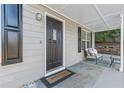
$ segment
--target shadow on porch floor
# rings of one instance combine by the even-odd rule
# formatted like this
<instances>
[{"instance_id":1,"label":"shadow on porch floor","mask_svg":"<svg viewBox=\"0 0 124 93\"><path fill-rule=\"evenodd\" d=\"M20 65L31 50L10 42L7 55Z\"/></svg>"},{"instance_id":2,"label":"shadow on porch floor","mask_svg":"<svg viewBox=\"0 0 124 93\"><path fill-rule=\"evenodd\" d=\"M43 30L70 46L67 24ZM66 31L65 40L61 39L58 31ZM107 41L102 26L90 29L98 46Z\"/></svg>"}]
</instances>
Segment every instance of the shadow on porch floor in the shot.
<instances>
[{"instance_id":1,"label":"shadow on porch floor","mask_svg":"<svg viewBox=\"0 0 124 93\"><path fill-rule=\"evenodd\" d=\"M120 64L114 63L110 66L111 62L110 56L115 56L120 57L116 55L102 54L103 56L103 60L98 60L97 64L96 64L96 60L90 59L85 60L85 62L91 64L99 66L101 67L110 68L114 70L115 70L119 71L120 67Z\"/></svg>"},{"instance_id":2,"label":"shadow on porch floor","mask_svg":"<svg viewBox=\"0 0 124 93\"><path fill-rule=\"evenodd\" d=\"M101 84L102 86L100 87L105 87L107 83L112 83L110 82L108 82L106 77L108 76L105 76L107 72L110 73L109 75L111 76L111 73L121 73L117 71L112 69L103 67L88 63L84 62L82 62L77 64L76 64L68 68L70 70L76 73L76 74L72 76L60 83L53 88L87 88L98 87L99 85L99 88ZM31 83L23 85L23 88L44 88L46 87L40 80L36 80L38 81L35 81ZM118 85L116 86L111 86L111 84L109 84L110 86L108 87L115 87L120 86L118 87L123 87L122 78L120 78L118 82ZM105 83L104 79L104 77L107 82ZM119 76L115 76L117 77L121 77L121 75ZM104 84L102 84L102 80L103 81ZM111 78L113 78L112 80L114 80L114 77ZM102 79L101 81L100 79L101 77ZM113 82L115 81L111 81ZM117 81L117 78L116 79Z\"/></svg>"}]
</instances>

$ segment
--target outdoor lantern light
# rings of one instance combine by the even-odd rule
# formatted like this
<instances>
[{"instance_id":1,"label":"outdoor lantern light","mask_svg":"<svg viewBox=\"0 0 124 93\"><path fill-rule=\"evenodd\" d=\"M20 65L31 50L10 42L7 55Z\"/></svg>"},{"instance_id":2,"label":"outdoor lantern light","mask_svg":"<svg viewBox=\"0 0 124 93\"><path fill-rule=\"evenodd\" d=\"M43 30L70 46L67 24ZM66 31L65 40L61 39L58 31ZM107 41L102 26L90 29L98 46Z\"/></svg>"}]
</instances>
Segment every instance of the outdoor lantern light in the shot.
<instances>
[{"instance_id":1,"label":"outdoor lantern light","mask_svg":"<svg viewBox=\"0 0 124 93\"><path fill-rule=\"evenodd\" d=\"M36 20L38 21L42 21L42 13L36 13Z\"/></svg>"}]
</instances>

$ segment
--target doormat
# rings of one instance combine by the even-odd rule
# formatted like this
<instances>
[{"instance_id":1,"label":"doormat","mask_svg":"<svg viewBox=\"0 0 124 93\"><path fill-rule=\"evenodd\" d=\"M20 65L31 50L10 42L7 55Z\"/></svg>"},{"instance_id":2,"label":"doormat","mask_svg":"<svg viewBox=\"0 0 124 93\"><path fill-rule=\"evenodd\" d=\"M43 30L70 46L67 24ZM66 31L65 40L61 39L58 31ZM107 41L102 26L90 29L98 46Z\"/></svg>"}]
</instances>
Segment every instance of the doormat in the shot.
<instances>
[{"instance_id":1,"label":"doormat","mask_svg":"<svg viewBox=\"0 0 124 93\"><path fill-rule=\"evenodd\" d=\"M66 69L64 70L63 70L54 74L47 77L42 77L44 78L40 79L46 86L47 87L49 88L54 87L54 86L68 78L74 74L75 74L75 73L67 69Z\"/></svg>"}]
</instances>

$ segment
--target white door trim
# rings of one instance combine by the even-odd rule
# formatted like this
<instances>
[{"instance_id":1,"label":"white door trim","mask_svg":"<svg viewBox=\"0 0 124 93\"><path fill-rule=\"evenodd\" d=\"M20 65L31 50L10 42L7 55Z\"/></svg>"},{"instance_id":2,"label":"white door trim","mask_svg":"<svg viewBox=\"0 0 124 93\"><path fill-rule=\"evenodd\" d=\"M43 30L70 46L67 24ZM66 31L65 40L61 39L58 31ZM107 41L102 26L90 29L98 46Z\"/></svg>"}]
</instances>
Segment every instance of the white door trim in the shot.
<instances>
[{"instance_id":1,"label":"white door trim","mask_svg":"<svg viewBox=\"0 0 124 93\"><path fill-rule=\"evenodd\" d=\"M47 12L45 12L45 75L43 76L48 76L55 73L60 71L64 69L65 69L65 54L66 56L65 51L65 20L62 19ZM62 67L47 73L46 66L46 58L47 60L46 53L46 16L48 16L62 22L63 26L63 63Z\"/></svg>"}]
</instances>

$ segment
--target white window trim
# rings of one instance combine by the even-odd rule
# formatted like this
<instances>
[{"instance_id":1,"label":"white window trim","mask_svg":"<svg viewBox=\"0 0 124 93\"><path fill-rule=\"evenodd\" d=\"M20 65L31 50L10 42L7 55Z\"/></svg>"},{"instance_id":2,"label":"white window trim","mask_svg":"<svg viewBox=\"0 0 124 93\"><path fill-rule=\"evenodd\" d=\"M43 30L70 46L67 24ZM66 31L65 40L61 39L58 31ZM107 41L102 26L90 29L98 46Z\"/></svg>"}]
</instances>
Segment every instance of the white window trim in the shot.
<instances>
[{"instance_id":1,"label":"white window trim","mask_svg":"<svg viewBox=\"0 0 124 93\"><path fill-rule=\"evenodd\" d=\"M86 30L82 29L81 31L82 31L86 32L86 36L84 40L84 38L82 39L81 40L81 44L82 46L82 41L85 41L85 49L87 49L87 42L90 42L90 40L88 40L88 33L92 33ZM81 38L82 38L82 37L81 36ZM91 41L92 43L92 40ZM81 46L81 48L82 48L82 47Z\"/></svg>"}]
</instances>

